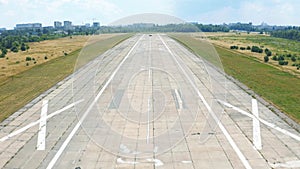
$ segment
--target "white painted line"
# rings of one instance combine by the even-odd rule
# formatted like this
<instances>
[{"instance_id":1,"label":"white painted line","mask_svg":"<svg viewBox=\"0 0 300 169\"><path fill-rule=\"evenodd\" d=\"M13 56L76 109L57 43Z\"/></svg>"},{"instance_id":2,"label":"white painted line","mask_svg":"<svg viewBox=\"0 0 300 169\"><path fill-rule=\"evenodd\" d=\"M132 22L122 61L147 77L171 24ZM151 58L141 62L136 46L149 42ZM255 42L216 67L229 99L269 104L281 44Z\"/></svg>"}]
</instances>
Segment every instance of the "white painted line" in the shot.
<instances>
[{"instance_id":1,"label":"white painted line","mask_svg":"<svg viewBox=\"0 0 300 169\"><path fill-rule=\"evenodd\" d=\"M151 78L152 72L151 68L149 68L148 75L148 81L151 82Z\"/></svg>"},{"instance_id":2,"label":"white painted line","mask_svg":"<svg viewBox=\"0 0 300 169\"><path fill-rule=\"evenodd\" d=\"M150 132L150 112L151 110L150 105L151 107L150 102L150 98L148 98L148 111L147 112L148 116L147 119L148 117L147 122L147 137L146 138L147 144L149 144Z\"/></svg>"},{"instance_id":3,"label":"white painted line","mask_svg":"<svg viewBox=\"0 0 300 169\"><path fill-rule=\"evenodd\" d=\"M177 89L175 89L175 94L179 105L179 109L182 109L183 107L183 102L179 93Z\"/></svg>"},{"instance_id":4,"label":"white painted line","mask_svg":"<svg viewBox=\"0 0 300 169\"><path fill-rule=\"evenodd\" d=\"M46 130L47 115L48 107L48 100L44 100L42 104L42 108L41 113L39 129L37 143L37 150L45 150L45 146Z\"/></svg>"},{"instance_id":5,"label":"white painted line","mask_svg":"<svg viewBox=\"0 0 300 169\"><path fill-rule=\"evenodd\" d=\"M199 90L180 64L176 58L174 54L167 45L161 37L159 34L160 41L161 40L165 47L168 51L173 57L178 66L189 81L195 91L202 101L213 118L223 133L229 143L236 153L246 169L252 169L248 161L239 149L238 147L226 129L218 118L212 110L202 94L201 94Z\"/></svg>"},{"instance_id":6,"label":"white painted line","mask_svg":"<svg viewBox=\"0 0 300 169\"><path fill-rule=\"evenodd\" d=\"M123 64L127 59L137 45L144 36L144 34L134 45L117 67L105 84L99 92L95 98L78 122L69 135L50 162L47 167L47 169L52 169L59 158L71 140L79 128L86 117L92 109L94 105L95 105L102 94L107 87L110 83Z\"/></svg>"},{"instance_id":7,"label":"white painted line","mask_svg":"<svg viewBox=\"0 0 300 169\"><path fill-rule=\"evenodd\" d=\"M300 161L289 161L285 163L276 163L274 164L269 162L269 165L273 168L300 168Z\"/></svg>"},{"instance_id":8,"label":"white painted line","mask_svg":"<svg viewBox=\"0 0 300 169\"><path fill-rule=\"evenodd\" d=\"M300 141L300 137L299 136L288 131L279 127L274 124L270 123L263 119L259 118L258 119L259 121L267 126L276 130L284 134L289 136L298 141ZM237 111L242 114L247 116L253 119L255 118L257 117L255 117L251 114L241 109L230 104L220 100L217 101L219 102L227 107L232 108L232 109Z\"/></svg>"},{"instance_id":9,"label":"white painted line","mask_svg":"<svg viewBox=\"0 0 300 169\"><path fill-rule=\"evenodd\" d=\"M192 163L192 161L180 161L184 164L188 164Z\"/></svg>"},{"instance_id":10,"label":"white painted line","mask_svg":"<svg viewBox=\"0 0 300 169\"><path fill-rule=\"evenodd\" d=\"M260 127L259 116L257 100L256 99L252 99L252 112L255 118L253 118L253 143L255 147L257 150L261 150L262 148L261 136Z\"/></svg>"},{"instance_id":11,"label":"white painted line","mask_svg":"<svg viewBox=\"0 0 300 169\"><path fill-rule=\"evenodd\" d=\"M22 128L15 131L6 136L2 137L0 140L0 142L6 141L6 140L19 134L36 125L40 123L41 119L39 120L38 120L27 125L23 127ZM47 119L49 119L56 115L57 115L70 108L81 102L85 101L83 100L84 99L80 100L69 105L47 116Z\"/></svg>"},{"instance_id":12,"label":"white painted line","mask_svg":"<svg viewBox=\"0 0 300 169\"><path fill-rule=\"evenodd\" d=\"M147 159L147 161L152 162L154 162L154 164L156 167L161 166L163 166L164 165L162 161L158 159Z\"/></svg>"},{"instance_id":13,"label":"white painted line","mask_svg":"<svg viewBox=\"0 0 300 169\"><path fill-rule=\"evenodd\" d=\"M124 164L130 164L135 165L133 164L137 164L140 162L132 161L125 161L121 158L118 158L117 161L117 163Z\"/></svg>"}]
</instances>

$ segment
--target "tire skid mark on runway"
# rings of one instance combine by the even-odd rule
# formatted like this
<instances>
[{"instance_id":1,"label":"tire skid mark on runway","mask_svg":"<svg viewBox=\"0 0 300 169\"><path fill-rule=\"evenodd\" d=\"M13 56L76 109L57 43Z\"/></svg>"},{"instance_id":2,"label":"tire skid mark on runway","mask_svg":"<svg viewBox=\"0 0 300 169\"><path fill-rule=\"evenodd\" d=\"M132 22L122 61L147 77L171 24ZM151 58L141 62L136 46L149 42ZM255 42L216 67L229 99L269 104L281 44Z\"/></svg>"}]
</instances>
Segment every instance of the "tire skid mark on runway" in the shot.
<instances>
[{"instance_id":1,"label":"tire skid mark on runway","mask_svg":"<svg viewBox=\"0 0 300 169\"><path fill-rule=\"evenodd\" d=\"M196 87L194 83L190 78L186 72L176 58L175 55L170 49L160 35L158 35L165 47L168 51L173 57L178 66L181 70L190 83L197 94L200 98L207 109L225 136L227 140L238 156L242 163L246 169L252 169L248 161L241 151L240 150L232 138L224 126L213 111L212 110L210 106L207 102L204 97L200 92L198 88Z\"/></svg>"}]
</instances>

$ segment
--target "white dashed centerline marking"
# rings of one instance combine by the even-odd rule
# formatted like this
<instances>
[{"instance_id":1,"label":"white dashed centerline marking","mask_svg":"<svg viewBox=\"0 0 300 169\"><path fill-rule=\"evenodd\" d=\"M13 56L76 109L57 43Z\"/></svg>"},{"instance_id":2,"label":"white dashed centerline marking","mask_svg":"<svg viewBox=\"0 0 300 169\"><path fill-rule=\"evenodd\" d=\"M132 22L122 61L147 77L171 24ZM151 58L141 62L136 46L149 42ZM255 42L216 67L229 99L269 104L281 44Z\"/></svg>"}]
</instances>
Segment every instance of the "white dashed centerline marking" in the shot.
<instances>
[{"instance_id":1,"label":"white dashed centerline marking","mask_svg":"<svg viewBox=\"0 0 300 169\"><path fill-rule=\"evenodd\" d=\"M182 109L183 107L183 102L179 93L177 89L175 89L175 93L177 100L179 109Z\"/></svg>"},{"instance_id":2,"label":"white dashed centerline marking","mask_svg":"<svg viewBox=\"0 0 300 169\"><path fill-rule=\"evenodd\" d=\"M44 100L42 104L42 108L41 113L39 129L37 143L37 150L45 150L45 145L46 129L47 116L48 106L48 100Z\"/></svg>"},{"instance_id":3,"label":"white dashed centerline marking","mask_svg":"<svg viewBox=\"0 0 300 169\"><path fill-rule=\"evenodd\" d=\"M150 132L150 114L151 108L150 107L151 103L150 102L150 98L148 98L148 109L147 114L148 112L148 116L147 119L148 117L147 122L147 137L146 138L147 144L149 144Z\"/></svg>"},{"instance_id":4,"label":"white dashed centerline marking","mask_svg":"<svg viewBox=\"0 0 300 169\"><path fill-rule=\"evenodd\" d=\"M160 41L161 40L165 47L172 56L174 60L185 76L189 81L193 88L197 93L201 100L204 104L207 109L219 127L229 143L236 153L246 169L252 169L248 161L238 147L228 132L224 126L213 111L212 110L210 106L207 102L204 97L194 83L190 78L179 62L174 54L167 45L161 37L159 34Z\"/></svg>"}]
</instances>

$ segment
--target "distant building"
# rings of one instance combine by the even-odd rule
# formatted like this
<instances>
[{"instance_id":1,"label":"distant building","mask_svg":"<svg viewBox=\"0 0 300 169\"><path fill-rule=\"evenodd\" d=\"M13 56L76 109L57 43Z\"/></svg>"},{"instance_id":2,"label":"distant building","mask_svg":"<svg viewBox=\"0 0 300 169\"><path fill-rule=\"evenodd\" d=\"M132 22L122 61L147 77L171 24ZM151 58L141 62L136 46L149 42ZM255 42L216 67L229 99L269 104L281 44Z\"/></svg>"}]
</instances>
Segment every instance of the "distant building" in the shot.
<instances>
[{"instance_id":1,"label":"distant building","mask_svg":"<svg viewBox=\"0 0 300 169\"><path fill-rule=\"evenodd\" d=\"M64 21L64 27L63 25L64 29L65 30L73 30L72 22L70 21Z\"/></svg>"},{"instance_id":2,"label":"distant building","mask_svg":"<svg viewBox=\"0 0 300 169\"><path fill-rule=\"evenodd\" d=\"M0 28L0 32L6 31L6 28Z\"/></svg>"},{"instance_id":3,"label":"distant building","mask_svg":"<svg viewBox=\"0 0 300 169\"><path fill-rule=\"evenodd\" d=\"M52 26L45 26L47 27L43 27L43 33L47 33L46 32L54 30L54 27Z\"/></svg>"},{"instance_id":4,"label":"distant building","mask_svg":"<svg viewBox=\"0 0 300 169\"><path fill-rule=\"evenodd\" d=\"M61 28L62 28L62 22L56 21L54 23L54 28L58 29Z\"/></svg>"},{"instance_id":5,"label":"distant building","mask_svg":"<svg viewBox=\"0 0 300 169\"><path fill-rule=\"evenodd\" d=\"M93 27L96 28L100 28L100 23L98 22L93 22Z\"/></svg>"},{"instance_id":6,"label":"distant building","mask_svg":"<svg viewBox=\"0 0 300 169\"><path fill-rule=\"evenodd\" d=\"M88 24L87 22L85 25L86 28L89 28L90 26L89 22Z\"/></svg>"},{"instance_id":7,"label":"distant building","mask_svg":"<svg viewBox=\"0 0 300 169\"><path fill-rule=\"evenodd\" d=\"M26 24L16 24L16 25L15 29L18 30L31 30L35 31L38 30L42 30L42 24L40 23L28 23Z\"/></svg>"}]
</instances>

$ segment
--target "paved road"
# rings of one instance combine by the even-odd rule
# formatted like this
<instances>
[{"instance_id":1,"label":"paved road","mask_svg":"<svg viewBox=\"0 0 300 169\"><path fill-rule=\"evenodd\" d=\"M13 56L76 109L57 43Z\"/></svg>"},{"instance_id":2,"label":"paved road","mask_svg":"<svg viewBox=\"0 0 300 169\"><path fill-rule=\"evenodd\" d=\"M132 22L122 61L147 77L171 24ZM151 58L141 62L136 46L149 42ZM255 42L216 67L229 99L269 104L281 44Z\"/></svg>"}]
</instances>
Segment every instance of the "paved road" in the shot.
<instances>
[{"instance_id":1,"label":"paved road","mask_svg":"<svg viewBox=\"0 0 300 169\"><path fill-rule=\"evenodd\" d=\"M222 72L196 56L176 42L165 35L154 34L153 36L138 34L115 47L77 71L73 75L61 82L1 123L0 130L0 168L83 168L192 168L196 169L203 168L300 168L300 133L293 129L285 122L262 104L254 99L237 85L226 78ZM84 51L78 60L84 59Z\"/></svg>"}]
</instances>

